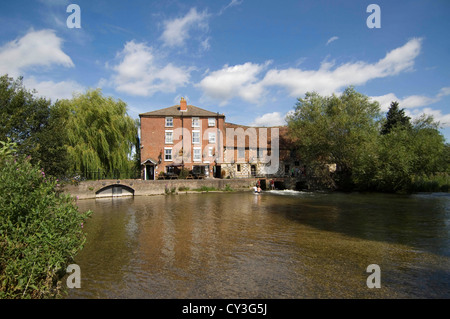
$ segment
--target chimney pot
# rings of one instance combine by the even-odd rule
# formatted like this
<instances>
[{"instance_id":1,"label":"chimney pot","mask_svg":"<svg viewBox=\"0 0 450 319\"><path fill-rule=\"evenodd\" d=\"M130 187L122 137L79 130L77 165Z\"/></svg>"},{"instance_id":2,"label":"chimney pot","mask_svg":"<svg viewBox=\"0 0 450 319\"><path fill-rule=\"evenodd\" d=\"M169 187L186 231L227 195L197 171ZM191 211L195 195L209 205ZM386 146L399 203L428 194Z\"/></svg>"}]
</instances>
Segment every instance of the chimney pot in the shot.
<instances>
[{"instance_id":1,"label":"chimney pot","mask_svg":"<svg viewBox=\"0 0 450 319\"><path fill-rule=\"evenodd\" d=\"M185 97L181 97L180 104L180 111L187 111L187 103L185 99L183 98Z\"/></svg>"}]
</instances>

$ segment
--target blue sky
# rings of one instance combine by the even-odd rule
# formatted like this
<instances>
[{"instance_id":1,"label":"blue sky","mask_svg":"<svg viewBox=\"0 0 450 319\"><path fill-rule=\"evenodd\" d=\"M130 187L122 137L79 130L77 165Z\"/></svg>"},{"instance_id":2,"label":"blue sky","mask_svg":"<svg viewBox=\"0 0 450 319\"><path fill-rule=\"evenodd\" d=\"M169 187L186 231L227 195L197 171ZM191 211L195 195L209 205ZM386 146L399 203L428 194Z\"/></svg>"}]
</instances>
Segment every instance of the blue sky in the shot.
<instances>
[{"instance_id":1,"label":"blue sky","mask_svg":"<svg viewBox=\"0 0 450 319\"><path fill-rule=\"evenodd\" d=\"M168 1L121 1L9 0L0 2L0 74L23 75L26 86L53 100L71 97L73 92L83 92L90 88L102 88L103 93L126 102L131 116L138 119L138 114L177 104L183 95L190 104L227 115L227 121L247 125L283 125L285 115L294 108L297 99L310 90L325 95L338 94L352 84L358 91L380 102L384 111L394 99L413 118L427 112L440 122L444 136L450 143L450 35L450 0L385 1L340 0L252 1L248 0ZM65 11L70 3L78 4L81 11L81 28L68 28L66 21L70 14ZM365 10L372 3L380 7L381 28L368 28L366 21L371 14Z\"/></svg>"}]
</instances>

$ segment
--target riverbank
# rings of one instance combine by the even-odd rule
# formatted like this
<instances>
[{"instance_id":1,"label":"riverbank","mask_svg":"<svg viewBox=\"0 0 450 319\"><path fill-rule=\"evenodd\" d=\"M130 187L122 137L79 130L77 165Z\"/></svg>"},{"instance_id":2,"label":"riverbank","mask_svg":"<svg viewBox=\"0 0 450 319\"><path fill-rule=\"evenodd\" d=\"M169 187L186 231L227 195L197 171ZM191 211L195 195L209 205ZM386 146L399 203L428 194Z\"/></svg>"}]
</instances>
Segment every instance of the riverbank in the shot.
<instances>
[{"instance_id":1,"label":"riverbank","mask_svg":"<svg viewBox=\"0 0 450 319\"><path fill-rule=\"evenodd\" d=\"M157 180L151 181L130 179L122 180L113 180L83 181L76 185L69 184L62 186L62 191L80 199L92 199L106 197L137 196L162 195L167 194L184 193L188 192L246 190L251 190L258 180L257 178L235 179L211 179L200 180Z\"/></svg>"}]
</instances>

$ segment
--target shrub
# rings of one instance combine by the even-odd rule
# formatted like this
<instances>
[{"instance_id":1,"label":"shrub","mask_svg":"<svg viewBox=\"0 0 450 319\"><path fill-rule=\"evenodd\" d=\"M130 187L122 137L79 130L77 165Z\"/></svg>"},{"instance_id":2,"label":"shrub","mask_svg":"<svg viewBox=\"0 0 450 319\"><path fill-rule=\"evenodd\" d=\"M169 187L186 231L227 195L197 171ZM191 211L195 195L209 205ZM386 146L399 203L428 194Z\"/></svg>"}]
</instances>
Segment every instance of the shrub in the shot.
<instances>
[{"instance_id":1,"label":"shrub","mask_svg":"<svg viewBox=\"0 0 450 319\"><path fill-rule=\"evenodd\" d=\"M9 147L3 143L0 153L0 299L5 298L13 299L22 298L52 298L60 295L60 281L65 274L66 266L72 262L75 255L82 247L85 241L85 235L83 231L83 223L91 212L80 213L73 198L56 190L56 181L52 178L47 177L44 171L31 164L29 158L25 159L16 157L8 152Z\"/></svg>"}]
</instances>

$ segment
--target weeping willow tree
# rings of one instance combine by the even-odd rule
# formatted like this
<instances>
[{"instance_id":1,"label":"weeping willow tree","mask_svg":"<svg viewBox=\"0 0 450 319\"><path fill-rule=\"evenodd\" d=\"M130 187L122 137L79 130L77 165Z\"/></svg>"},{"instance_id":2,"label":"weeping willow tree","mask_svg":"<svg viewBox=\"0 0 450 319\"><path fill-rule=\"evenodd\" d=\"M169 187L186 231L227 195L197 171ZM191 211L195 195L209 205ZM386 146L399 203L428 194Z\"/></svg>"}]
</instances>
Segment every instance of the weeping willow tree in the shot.
<instances>
[{"instance_id":1,"label":"weeping willow tree","mask_svg":"<svg viewBox=\"0 0 450 319\"><path fill-rule=\"evenodd\" d=\"M66 128L66 142L71 171L79 171L83 172L100 170L109 171L129 171L132 166L132 153L136 144L137 134L137 122L127 115L127 106L123 101L103 96L101 90L88 90L85 94L77 94L70 100L64 100L56 102L61 112L65 112L67 116L63 124Z\"/></svg>"}]
</instances>

